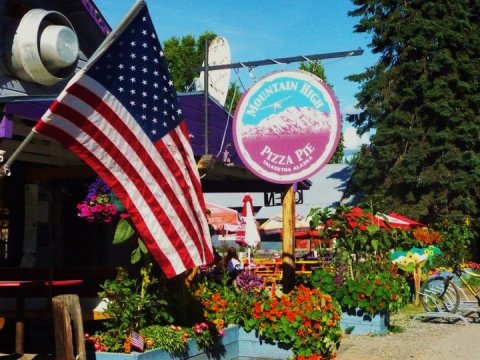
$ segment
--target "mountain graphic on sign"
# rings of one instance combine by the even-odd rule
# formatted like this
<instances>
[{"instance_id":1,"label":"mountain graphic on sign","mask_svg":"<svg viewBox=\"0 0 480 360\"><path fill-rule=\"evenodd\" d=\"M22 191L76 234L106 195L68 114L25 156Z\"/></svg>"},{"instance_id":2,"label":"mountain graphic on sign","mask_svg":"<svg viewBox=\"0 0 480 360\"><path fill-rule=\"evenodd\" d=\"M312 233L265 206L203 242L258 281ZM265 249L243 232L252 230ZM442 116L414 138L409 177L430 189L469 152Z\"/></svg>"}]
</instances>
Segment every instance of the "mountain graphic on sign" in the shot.
<instances>
[{"instance_id":1,"label":"mountain graphic on sign","mask_svg":"<svg viewBox=\"0 0 480 360\"><path fill-rule=\"evenodd\" d=\"M245 141L254 140L259 138L285 136L297 136L302 135L323 134L330 133L331 129L331 120L328 113L322 112L312 108L289 107L280 113L269 116L256 125L245 125L242 130L242 136Z\"/></svg>"}]
</instances>

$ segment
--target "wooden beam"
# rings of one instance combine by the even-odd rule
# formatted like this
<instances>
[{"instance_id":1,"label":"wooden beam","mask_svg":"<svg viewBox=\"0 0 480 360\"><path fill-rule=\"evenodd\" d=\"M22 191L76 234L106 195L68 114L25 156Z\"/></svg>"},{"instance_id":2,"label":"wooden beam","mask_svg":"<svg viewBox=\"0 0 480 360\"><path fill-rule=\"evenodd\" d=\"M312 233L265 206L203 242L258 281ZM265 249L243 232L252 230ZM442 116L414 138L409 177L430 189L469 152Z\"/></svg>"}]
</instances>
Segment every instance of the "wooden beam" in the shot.
<instances>
[{"instance_id":1,"label":"wooden beam","mask_svg":"<svg viewBox=\"0 0 480 360\"><path fill-rule=\"evenodd\" d=\"M283 267L283 276L282 280L283 292L286 293L290 292L295 286L295 259L294 254L295 232L295 194L293 185L290 185L286 193L282 203L282 219L283 223L282 234L282 245Z\"/></svg>"}]
</instances>

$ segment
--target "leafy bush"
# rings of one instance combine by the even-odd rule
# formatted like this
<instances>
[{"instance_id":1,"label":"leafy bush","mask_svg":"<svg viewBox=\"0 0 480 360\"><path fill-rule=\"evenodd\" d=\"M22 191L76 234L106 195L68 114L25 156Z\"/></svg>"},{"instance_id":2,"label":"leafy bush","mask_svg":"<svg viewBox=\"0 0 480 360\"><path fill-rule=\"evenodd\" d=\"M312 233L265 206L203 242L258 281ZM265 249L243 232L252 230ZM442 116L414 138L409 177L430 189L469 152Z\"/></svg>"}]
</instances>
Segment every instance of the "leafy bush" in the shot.
<instances>
[{"instance_id":1,"label":"leafy bush","mask_svg":"<svg viewBox=\"0 0 480 360\"><path fill-rule=\"evenodd\" d=\"M367 312L372 315L380 314L386 311L395 312L404 306L410 299L410 292L406 281L403 276L393 274L383 271L376 274L368 273L357 275L355 279L339 277L334 272L330 272L323 269L316 269L312 274L310 281L310 286L319 288L324 292L333 296L339 303L344 310L355 308L359 308Z\"/></svg>"},{"instance_id":2,"label":"leafy bush","mask_svg":"<svg viewBox=\"0 0 480 360\"><path fill-rule=\"evenodd\" d=\"M275 296L262 298L257 300L250 311L251 317L245 323L244 327L246 331L257 330L260 337L270 342L280 343L291 349L298 359L327 359L334 358L334 352L339 344L341 338L340 319L340 309L337 302L329 295L324 294L318 289L311 289L300 284L288 294L285 294L279 298Z\"/></svg>"},{"instance_id":3,"label":"leafy bush","mask_svg":"<svg viewBox=\"0 0 480 360\"><path fill-rule=\"evenodd\" d=\"M107 299L107 307L105 311L107 319L102 323L106 330L95 335L101 339L106 351L118 352L124 350L124 345L125 341L130 335L132 331L137 331L153 324L169 324L173 320L167 309L168 304L163 298L161 293L153 287L159 281L151 275L151 265L141 269L141 279L131 279L125 271L121 271L117 279L113 280L107 280L102 286L103 291L99 292L99 297Z\"/></svg>"},{"instance_id":4,"label":"leafy bush","mask_svg":"<svg viewBox=\"0 0 480 360\"><path fill-rule=\"evenodd\" d=\"M466 261L471 260L471 244L476 235L474 230L469 221L465 221L464 223L460 224L453 223L445 220L438 226L437 230L440 234L443 240L437 245L443 253L435 259L435 266L441 266L452 267Z\"/></svg>"},{"instance_id":5,"label":"leafy bush","mask_svg":"<svg viewBox=\"0 0 480 360\"><path fill-rule=\"evenodd\" d=\"M252 277L247 273L239 274L239 282L234 287L230 282L227 273L224 278L220 283L208 281L203 282L198 285L195 291L195 296L200 300L204 310L204 318L217 326L217 329L221 329L230 324L236 324L242 327L249 318L249 314L255 300L262 295L263 285L256 276Z\"/></svg>"},{"instance_id":6,"label":"leafy bush","mask_svg":"<svg viewBox=\"0 0 480 360\"><path fill-rule=\"evenodd\" d=\"M180 354L184 353L188 350L187 345L187 341L191 335L190 329L172 325L168 326L152 325L141 330L140 335L144 338L145 344L145 349L148 350L157 348L162 349L172 354Z\"/></svg>"}]
</instances>

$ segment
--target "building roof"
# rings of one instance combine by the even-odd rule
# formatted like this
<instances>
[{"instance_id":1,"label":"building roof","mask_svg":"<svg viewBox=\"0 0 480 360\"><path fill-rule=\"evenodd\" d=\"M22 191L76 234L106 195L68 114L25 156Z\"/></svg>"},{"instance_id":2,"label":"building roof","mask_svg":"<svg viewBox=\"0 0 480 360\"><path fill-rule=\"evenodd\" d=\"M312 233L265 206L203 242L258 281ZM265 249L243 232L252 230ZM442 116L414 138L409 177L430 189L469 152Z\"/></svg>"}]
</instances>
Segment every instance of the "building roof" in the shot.
<instances>
[{"instance_id":1,"label":"building roof","mask_svg":"<svg viewBox=\"0 0 480 360\"><path fill-rule=\"evenodd\" d=\"M213 97L208 97L208 123L205 119L205 92L191 92L179 94L179 101L191 138L192 149L199 163L198 167L202 178L203 191L236 191L241 192L254 190L263 191L274 191L283 187L278 184L273 184L261 179L246 169L237 155L232 136L232 117ZM67 83L68 77L51 87L15 78L1 72L3 66L0 66L0 107L3 111L0 123L0 148L6 151L5 158L8 159L31 131L36 122L45 112ZM77 30L80 47L80 58L76 69L81 69L92 54L103 41L110 28L92 0L78 0L67 2L59 0L12 0L4 10L3 23L15 20L8 14L12 13L20 19L26 12L43 4L45 9L59 11L65 14ZM67 149L48 137L37 134L15 159L38 165L81 167L85 164ZM308 181L298 185L302 188L308 188ZM3 17L0 11L0 22ZM7 40L3 39L1 45Z\"/></svg>"},{"instance_id":2,"label":"building roof","mask_svg":"<svg viewBox=\"0 0 480 360\"><path fill-rule=\"evenodd\" d=\"M342 164L328 164L310 179L311 185L309 189L303 191L303 204L297 204L295 209L297 215L307 216L311 208L330 208L338 206L342 201L347 184L351 176L352 168L350 165ZM265 206L265 192L250 192L253 199L253 205L256 211L255 215L257 219L267 219L282 214L282 206ZM221 205L237 209L242 207L242 199L246 193L235 193L231 192L227 193L212 192L204 194L206 201L217 203Z\"/></svg>"}]
</instances>

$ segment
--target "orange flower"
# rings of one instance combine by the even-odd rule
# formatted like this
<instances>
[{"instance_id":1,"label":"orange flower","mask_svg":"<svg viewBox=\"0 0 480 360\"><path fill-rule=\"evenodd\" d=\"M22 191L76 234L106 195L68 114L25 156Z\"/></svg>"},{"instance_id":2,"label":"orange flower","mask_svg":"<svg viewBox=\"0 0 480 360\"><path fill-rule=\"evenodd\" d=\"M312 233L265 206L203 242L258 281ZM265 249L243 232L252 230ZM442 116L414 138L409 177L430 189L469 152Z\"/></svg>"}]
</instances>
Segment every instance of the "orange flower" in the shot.
<instances>
[{"instance_id":1,"label":"orange flower","mask_svg":"<svg viewBox=\"0 0 480 360\"><path fill-rule=\"evenodd\" d=\"M126 338L123 344L123 348L125 353L127 353L127 354L131 352L131 341L130 343L131 338L130 336Z\"/></svg>"},{"instance_id":2,"label":"orange flower","mask_svg":"<svg viewBox=\"0 0 480 360\"><path fill-rule=\"evenodd\" d=\"M153 347L154 343L155 342L151 339L147 339L145 342L145 345L149 348Z\"/></svg>"}]
</instances>

